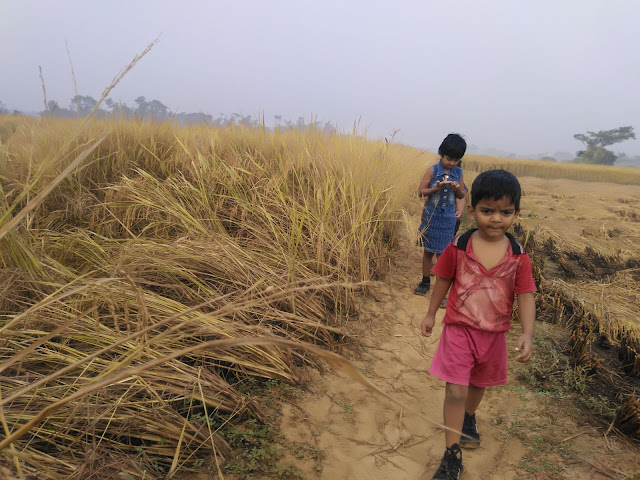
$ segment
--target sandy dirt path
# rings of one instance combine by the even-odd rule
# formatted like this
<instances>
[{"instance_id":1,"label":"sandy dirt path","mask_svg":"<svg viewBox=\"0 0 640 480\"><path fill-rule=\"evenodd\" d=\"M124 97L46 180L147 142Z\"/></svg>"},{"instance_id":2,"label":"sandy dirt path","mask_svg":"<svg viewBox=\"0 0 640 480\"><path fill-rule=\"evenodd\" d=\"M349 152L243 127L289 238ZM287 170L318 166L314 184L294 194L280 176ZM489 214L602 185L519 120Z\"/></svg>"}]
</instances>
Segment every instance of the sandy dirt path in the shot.
<instances>
[{"instance_id":1,"label":"sandy dirt path","mask_svg":"<svg viewBox=\"0 0 640 480\"><path fill-rule=\"evenodd\" d=\"M322 373L314 372L302 399L283 405L281 431L286 441L293 445L313 445L322 456L320 460L293 460L308 479L338 480L431 479L444 452L444 435L441 429L335 372L328 370ZM604 438L602 430L576 421L572 406L530 391L516 379L513 347L519 331L519 325L515 325L508 337L511 351L509 385L489 389L476 415L483 445L477 450L464 450L464 480L489 479L555 478L586 479L625 478L624 472L634 472L638 465L638 450L621 439L613 437ZM428 305L429 296L418 296L413 293L421 258L419 249L409 247L384 284L374 288L372 300L367 300L355 329L364 348L356 352L346 353L369 379L385 392L440 423L445 384L427 373L442 328L441 319L445 310L440 309L434 335L428 338L419 335L419 326ZM539 329L558 327L538 324Z\"/></svg>"}]
</instances>

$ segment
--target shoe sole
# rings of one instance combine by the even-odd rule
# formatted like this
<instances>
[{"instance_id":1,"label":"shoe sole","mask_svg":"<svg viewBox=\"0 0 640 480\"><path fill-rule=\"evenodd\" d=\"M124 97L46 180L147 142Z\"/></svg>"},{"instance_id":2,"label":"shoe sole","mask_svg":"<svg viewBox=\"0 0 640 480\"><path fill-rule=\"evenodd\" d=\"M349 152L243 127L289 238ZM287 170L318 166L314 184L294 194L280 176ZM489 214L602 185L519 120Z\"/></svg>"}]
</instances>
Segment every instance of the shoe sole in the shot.
<instances>
[{"instance_id":1,"label":"shoe sole","mask_svg":"<svg viewBox=\"0 0 640 480\"><path fill-rule=\"evenodd\" d=\"M481 445L481 443L480 442L474 443L468 442L470 443L463 443L461 440L460 445L462 448L471 449L475 449L480 447Z\"/></svg>"},{"instance_id":2,"label":"shoe sole","mask_svg":"<svg viewBox=\"0 0 640 480\"><path fill-rule=\"evenodd\" d=\"M414 289L414 294L424 296L428 293L427 292L421 293L423 292L416 292Z\"/></svg>"}]
</instances>

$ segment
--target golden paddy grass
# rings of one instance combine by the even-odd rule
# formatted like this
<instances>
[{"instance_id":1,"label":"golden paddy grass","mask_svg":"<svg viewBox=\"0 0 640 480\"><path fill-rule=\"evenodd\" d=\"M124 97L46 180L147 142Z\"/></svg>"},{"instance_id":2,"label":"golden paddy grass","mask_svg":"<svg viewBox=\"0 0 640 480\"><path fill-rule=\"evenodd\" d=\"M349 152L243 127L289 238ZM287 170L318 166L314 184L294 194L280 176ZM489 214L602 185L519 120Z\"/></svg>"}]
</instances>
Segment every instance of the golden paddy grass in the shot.
<instances>
[{"instance_id":1,"label":"golden paddy grass","mask_svg":"<svg viewBox=\"0 0 640 480\"><path fill-rule=\"evenodd\" d=\"M0 117L0 222L2 262L0 290L0 379L3 465L20 475L44 471L48 478L99 478L113 474L158 478L193 468L213 453L220 466L230 454L224 426L261 415L259 406L241 391L250 378L296 383L301 367L317 361L304 350L254 341L272 338L333 348L347 336L346 323L359 312L353 295L371 280L382 278L407 232L415 232L413 215L420 209L414 190L435 156L411 148L314 130L273 132L235 127L223 130L126 121L91 122L78 136L78 121ZM637 261L639 174L611 168L471 157L464 161L468 184L477 170L503 166L520 176L524 189L522 226L533 231L539 246L548 238L561 251L580 257L587 247L605 257L603 271L593 271L593 278L543 278L542 290L565 288L552 282L565 282L585 309L593 309L613 344L620 341L621 331L640 345L634 318L628 306L637 300L638 283L631 266L623 272L609 272L606 265ZM572 269L574 257L566 257L566 270Z\"/></svg>"},{"instance_id":2,"label":"golden paddy grass","mask_svg":"<svg viewBox=\"0 0 640 480\"><path fill-rule=\"evenodd\" d=\"M113 474L157 478L195 467L212 453L221 464L231 453L223 432L227 425L261 417L260 406L240 391L251 378L296 383L300 367L317 360L302 351L268 343L247 345L257 338L273 338L334 348L346 335L343 326L356 311L352 295L385 272L402 223L403 184L405 157L391 154L388 145L313 131L217 130L135 122L92 122L78 135L82 122L4 117L0 158L2 195L0 233L2 248L0 314L1 348L0 406L5 437L0 446L9 466L19 475L45 472L48 478L103 478Z\"/></svg>"}]
</instances>

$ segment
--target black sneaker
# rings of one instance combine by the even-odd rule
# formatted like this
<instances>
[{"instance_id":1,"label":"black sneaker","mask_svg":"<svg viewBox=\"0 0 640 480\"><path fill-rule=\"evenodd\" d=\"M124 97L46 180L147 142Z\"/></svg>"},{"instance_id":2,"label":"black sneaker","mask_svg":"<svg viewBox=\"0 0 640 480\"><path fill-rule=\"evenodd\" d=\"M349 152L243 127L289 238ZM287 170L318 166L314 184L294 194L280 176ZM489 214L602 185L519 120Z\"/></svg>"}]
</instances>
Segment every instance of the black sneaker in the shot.
<instances>
[{"instance_id":1,"label":"black sneaker","mask_svg":"<svg viewBox=\"0 0 640 480\"><path fill-rule=\"evenodd\" d=\"M462 453L459 444L454 444L449 448L447 448L438 469L432 478L432 480L458 480L463 471Z\"/></svg>"},{"instance_id":2,"label":"black sneaker","mask_svg":"<svg viewBox=\"0 0 640 480\"><path fill-rule=\"evenodd\" d=\"M475 448L479 447L481 442L476 423L475 414L469 416L465 411L465 415L462 430L463 435L464 433L467 437L463 436L461 437L460 446L467 448Z\"/></svg>"},{"instance_id":3,"label":"black sneaker","mask_svg":"<svg viewBox=\"0 0 640 480\"><path fill-rule=\"evenodd\" d=\"M414 291L416 294L423 295L427 293L427 292L430 288L430 280L428 277L427 280L422 280L419 284L415 289Z\"/></svg>"}]
</instances>

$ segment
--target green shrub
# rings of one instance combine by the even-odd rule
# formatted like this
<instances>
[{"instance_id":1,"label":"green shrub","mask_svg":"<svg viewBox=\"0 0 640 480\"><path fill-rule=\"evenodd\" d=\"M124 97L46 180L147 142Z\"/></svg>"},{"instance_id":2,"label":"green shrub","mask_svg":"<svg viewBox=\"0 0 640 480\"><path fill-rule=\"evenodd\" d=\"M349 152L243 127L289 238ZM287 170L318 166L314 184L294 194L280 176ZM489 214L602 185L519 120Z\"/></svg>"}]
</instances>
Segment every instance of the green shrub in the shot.
<instances>
[{"instance_id":1,"label":"green shrub","mask_svg":"<svg viewBox=\"0 0 640 480\"><path fill-rule=\"evenodd\" d=\"M597 146L595 147L591 147L581 153L575 160L575 162L580 163L592 164L607 165L613 165L618 157L614 153L602 147Z\"/></svg>"}]
</instances>

